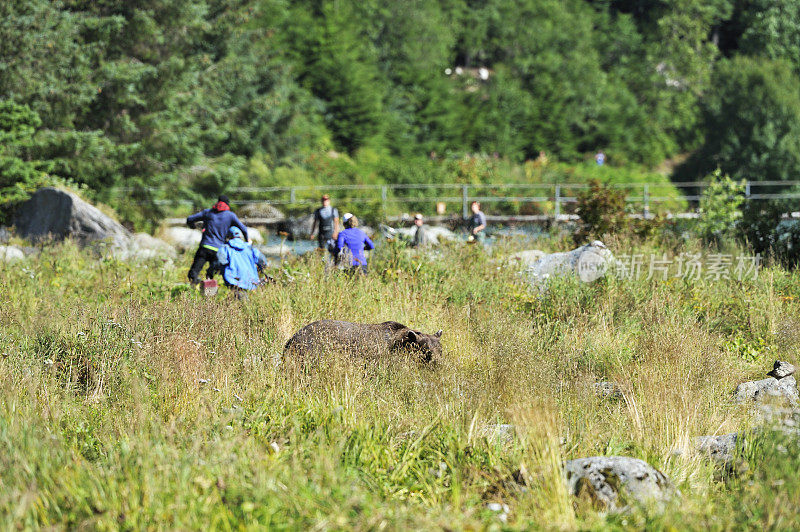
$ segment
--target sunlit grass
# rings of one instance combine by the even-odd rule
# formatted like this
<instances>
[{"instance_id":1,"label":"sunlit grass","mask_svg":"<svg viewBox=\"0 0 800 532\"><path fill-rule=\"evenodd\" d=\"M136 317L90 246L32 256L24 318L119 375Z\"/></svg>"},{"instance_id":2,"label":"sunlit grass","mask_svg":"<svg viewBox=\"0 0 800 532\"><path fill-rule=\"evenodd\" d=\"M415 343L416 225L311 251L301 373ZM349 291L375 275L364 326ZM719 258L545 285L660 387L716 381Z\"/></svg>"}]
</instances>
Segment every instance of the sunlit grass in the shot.
<instances>
[{"instance_id":1,"label":"sunlit grass","mask_svg":"<svg viewBox=\"0 0 800 532\"><path fill-rule=\"evenodd\" d=\"M553 282L546 291L529 291L501 257L516 245L501 243L488 256L476 247L450 246L426 256L384 244L372 259L367 280L328 274L315 259L296 260L273 272L279 281L239 303L224 292L210 301L181 286L188 256L175 265L156 262L136 266L97 258L68 244L44 248L38 258L0 269L0 379L5 383L0 394L0 516L5 527L178 528L479 528L507 526L514 528L654 527L725 528L797 525L797 517L763 496L778 478L770 465L754 478L760 491L740 479L719 480L712 466L698 457L672 453L699 435L729 433L748 423L747 414L729 402L736 383L763 375L776 357L796 362L797 274L773 266L748 282L623 281L607 278L589 286L570 281ZM307 323L323 317L370 323L393 319L427 332L444 329L445 362L433 371L401 359L378 363L332 359L303 375L277 363L288 336ZM574 505L561 480L562 460L599 454L622 454L644 459L674 479L683 498L666 515L630 517L626 522ZM594 395L594 381L617 381L625 399L610 402ZM798 484L790 481L775 498L798 500ZM492 436L493 424L513 424L513 438ZM507 504L510 512L502 516L486 508L489 501ZM555 240L540 243L548 249L565 244ZM787 464L800 464L790 452Z\"/></svg>"}]
</instances>

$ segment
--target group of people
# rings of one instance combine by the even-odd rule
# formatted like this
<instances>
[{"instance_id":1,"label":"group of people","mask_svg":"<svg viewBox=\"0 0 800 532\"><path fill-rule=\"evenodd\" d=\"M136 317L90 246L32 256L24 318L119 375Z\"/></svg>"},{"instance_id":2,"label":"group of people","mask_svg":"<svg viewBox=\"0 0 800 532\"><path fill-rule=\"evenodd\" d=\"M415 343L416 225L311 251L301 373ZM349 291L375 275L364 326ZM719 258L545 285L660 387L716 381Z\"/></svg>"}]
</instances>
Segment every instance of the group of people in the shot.
<instances>
[{"instance_id":1,"label":"group of people","mask_svg":"<svg viewBox=\"0 0 800 532\"><path fill-rule=\"evenodd\" d=\"M374 243L358 226L358 219L351 213L345 213L341 219L344 226L343 230L339 231L339 212L336 208L332 207L329 195L324 194L321 199L322 206L314 211L311 233L312 237L317 231L318 248L329 252L337 263L343 260L349 261L348 271L354 273L367 273L367 262L364 251L374 249Z\"/></svg>"},{"instance_id":2,"label":"group of people","mask_svg":"<svg viewBox=\"0 0 800 532\"><path fill-rule=\"evenodd\" d=\"M267 266L266 257L257 249L252 246L246 227L230 209L230 200L223 194L213 206L188 217L186 221L191 228L197 223L202 222L203 226L202 238L188 274L190 282L195 285L201 283L200 274L204 266L209 263L206 278L213 279L216 273L221 273L227 286L237 291L252 290L264 282L260 275Z\"/></svg>"},{"instance_id":3,"label":"group of people","mask_svg":"<svg viewBox=\"0 0 800 532\"><path fill-rule=\"evenodd\" d=\"M208 263L207 278L212 280L216 273L221 273L226 285L237 292L251 290L267 281L261 275L268 264L265 256L253 246L245 226L231 210L229 198L221 194L214 206L187 217L186 222L191 227L198 223L204 224L202 238L188 274L190 282L195 285L201 283L200 274L204 266ZM339 211L331 205L330 197L326 194L321 197L322 206L314 211L311 235L317 234L317 241L319 249L331 254L336 262L346 261L348 273L366 274L368 270L365 251L374 249L374 244L365 232L359 228L358 219L351 213L346 213L340 218L344 228L340 230ZM480 209L480 203L476 201L471 204L472 216L470 220L470 241L482 240L487 224L486 217ZM414 218L416 230L410 245L418 247L428 244L429 240L422 214L416 214Z\"/></svg>"}]
</instances>

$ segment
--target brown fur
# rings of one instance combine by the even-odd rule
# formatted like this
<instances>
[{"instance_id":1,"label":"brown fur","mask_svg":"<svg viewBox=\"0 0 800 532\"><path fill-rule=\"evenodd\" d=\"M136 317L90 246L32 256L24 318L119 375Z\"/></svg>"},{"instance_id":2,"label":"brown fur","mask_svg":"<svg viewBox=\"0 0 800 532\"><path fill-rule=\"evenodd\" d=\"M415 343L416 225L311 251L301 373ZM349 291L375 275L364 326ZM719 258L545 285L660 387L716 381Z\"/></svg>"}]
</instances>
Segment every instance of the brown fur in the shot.
<instances>
[{"instance_id":1,"label":"brown fur","mask_svg":"<svg viewBox=\"0 0 800 532\"><path fill-rule=\"evenodd\" d=\"M422 362L436 362L441 356L442 349L440 341L441 331L432 335L413 330L402 324L390 321L377 324L363 324L332 320L320 320L311 323L302 328L289 339L284 349L284 358L290 356L303 359L311 355L324 355L331 352L335 352L371 358L379 357L400 352L407 352L413 354Z\"/></svg>"}]
</instances>

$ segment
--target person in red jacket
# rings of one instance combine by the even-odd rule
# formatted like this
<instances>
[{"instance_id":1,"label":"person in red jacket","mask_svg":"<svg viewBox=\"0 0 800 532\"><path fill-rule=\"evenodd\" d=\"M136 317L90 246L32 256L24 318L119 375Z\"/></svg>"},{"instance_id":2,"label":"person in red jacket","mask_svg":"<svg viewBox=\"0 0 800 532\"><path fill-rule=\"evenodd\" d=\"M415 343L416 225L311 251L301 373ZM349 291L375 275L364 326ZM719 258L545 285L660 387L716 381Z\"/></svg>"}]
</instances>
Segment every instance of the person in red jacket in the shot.
<instances>
[{"instance_id":1,"label":"person in red jacket","mask_svg":"<svg viewBox=\"0 0 800 532\"><path fill-rule=\"evenodd\" d=\"M249 241L246 227L230 209L230 201L226 195L220 195L218 200L212 208L206 209L188 217L186 221L189 227L194 227L195 222L203 222L203 235L188 274L189 279L192 284L200 283L199 275L206 263L210 263L205 277L212 280L217 270L217 251L225 245L228 232L231 227L237 227L242 231L244 240Z\"/></svg>"}]
</instances>

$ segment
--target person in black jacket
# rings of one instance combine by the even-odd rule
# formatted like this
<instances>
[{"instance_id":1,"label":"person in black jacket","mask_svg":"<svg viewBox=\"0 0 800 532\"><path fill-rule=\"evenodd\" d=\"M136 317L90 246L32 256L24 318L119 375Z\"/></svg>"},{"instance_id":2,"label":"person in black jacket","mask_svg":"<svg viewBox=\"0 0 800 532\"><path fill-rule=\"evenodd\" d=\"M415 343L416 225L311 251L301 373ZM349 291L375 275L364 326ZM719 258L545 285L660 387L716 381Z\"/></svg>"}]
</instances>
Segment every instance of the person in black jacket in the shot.
<instances>
[{"instance_id":1,"label":"person in black jacket","mask_svg":"<svg viewBox=\"0 0 800 532\"><path fill-rule=\"evenodd\" d=\"M228 232L231 227L236 226L242 231L245 241L249 241L246 227L230 209L228 196L221 195L215 205L210 209L206 209L188 217L186 221L189 227L193 227L196 222L203 222L203 235L188 274L189 279L192 284L200 283L199 275L205 265L210 263L205 277L212 280L217 270L217 251L225 245Z\"/></svg>"}]
</instances>

